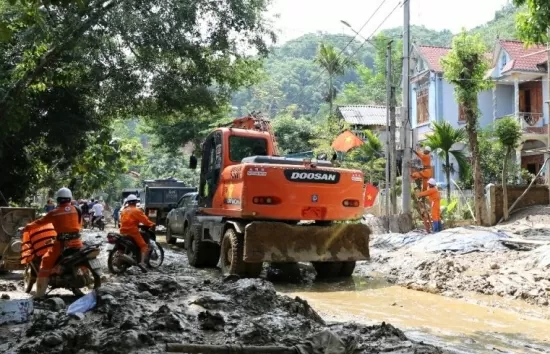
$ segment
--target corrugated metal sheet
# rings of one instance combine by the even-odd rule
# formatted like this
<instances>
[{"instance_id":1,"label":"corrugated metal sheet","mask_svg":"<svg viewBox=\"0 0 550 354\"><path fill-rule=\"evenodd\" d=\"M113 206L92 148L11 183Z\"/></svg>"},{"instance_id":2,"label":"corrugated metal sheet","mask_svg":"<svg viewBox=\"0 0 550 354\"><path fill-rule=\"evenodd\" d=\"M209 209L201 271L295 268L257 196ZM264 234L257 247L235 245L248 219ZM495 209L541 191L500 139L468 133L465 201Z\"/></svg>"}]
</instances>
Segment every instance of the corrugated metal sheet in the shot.
<instances>
[{"instance_id":1,"label":"corrugated metal sheet","mask_svg":"<svg viewBox=\"0 0 550 354\"><path fill-rule=\"evenodd\" d=\"M374 126L386 126L386 106L368 105L351 105L347 106L338 106L337 109L344 120L348 123L353 125ZM396 108L396 125L399 126L401 125L399 114L400 109Z\"/></svg>"}]
</instances>

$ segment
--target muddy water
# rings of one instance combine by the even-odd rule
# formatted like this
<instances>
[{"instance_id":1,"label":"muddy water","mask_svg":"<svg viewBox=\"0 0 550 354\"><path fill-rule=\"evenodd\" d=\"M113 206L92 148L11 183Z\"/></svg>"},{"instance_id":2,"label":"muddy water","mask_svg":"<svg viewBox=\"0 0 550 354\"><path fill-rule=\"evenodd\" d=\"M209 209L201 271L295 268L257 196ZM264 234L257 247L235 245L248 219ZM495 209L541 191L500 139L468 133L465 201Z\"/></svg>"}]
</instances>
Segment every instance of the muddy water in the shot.
<instances>
[{"instance_id":1,"label":"muddy water","mask_svg":"<svg viewBox=\"0 0 550 354\"><path fill-rule=\"evenodd\" d=\"M387 321L402 329L410 338L441 346L455 353L476 353L493 352L516 353L550 353L550 328L549 311L519 303L509 302L509 308L520 306L523 312L538 314L535 316L522 315L517 312L480 305L475 303L407 289L389 284L381 279L352 278L352 280L329 283L315 283L308 286L278 285L277 290L288 295L301 297L307 300L324 318L336 321L353 321L370 324ZM472 300L490 302L489 298L483 299L478 296Z\"/></svg>"}]
</instances>

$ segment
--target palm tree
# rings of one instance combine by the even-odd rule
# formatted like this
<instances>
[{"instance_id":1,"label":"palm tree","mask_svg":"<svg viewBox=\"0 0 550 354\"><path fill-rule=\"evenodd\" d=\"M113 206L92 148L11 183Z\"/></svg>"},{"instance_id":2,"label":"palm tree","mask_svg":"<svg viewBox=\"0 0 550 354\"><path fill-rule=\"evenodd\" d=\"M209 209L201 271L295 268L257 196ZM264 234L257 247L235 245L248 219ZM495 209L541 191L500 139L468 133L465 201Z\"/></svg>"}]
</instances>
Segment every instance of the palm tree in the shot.
<instances>
[{"instance_id":1,"label":"palm tree","mask_svg":"<svg viewBox=\"0 0 550 354\"><path fill-rule=\"evenodd\" d=\"M450 203L451 196L451 180L450 176L454 169L450 162L450 156L453 156L457 163L460 176L468 170L468 165L465 153L461 150L452 149L454 144L465 141L466 137L466 131L462 128L455 129L451 124L445 121L441 123L433 122L433 134L427 137L427 140L424 145L430 147L435 154L444 159L443 169L446 175L447 187L447 198Z\"/></svg>"},{"instance_id":2,"label":"palm tree","mask_svg":"<svg viewBox=\"0 0 550 354\"><path fill-rule=\"evenodd\" d=\"M320 46L315 61L319 66L327 71L329 78L329 91L328 95L329 109L329 115L332 115L333 101L336 95L335 90L333 86L334 77L338 75L343 75L346 69L353 66L353 63L346 58L342 57L336 52L335 48L331 45L320 44Z\"/></svg>"},{"instance_id":3,"label":"palm tree","mask_svg":"<svg viewBox=\"0 0 550 354\"><path fill-rule=\"evenodd\" d=\"M358 168L363 171L366 179L370 183L384 178L385 165L384 152L384 145L377 134L369 130L364 130L364 137L365 135L364 143L351 151L348 161L349 161L348 167Z\"/></svg>"}]
</instances>

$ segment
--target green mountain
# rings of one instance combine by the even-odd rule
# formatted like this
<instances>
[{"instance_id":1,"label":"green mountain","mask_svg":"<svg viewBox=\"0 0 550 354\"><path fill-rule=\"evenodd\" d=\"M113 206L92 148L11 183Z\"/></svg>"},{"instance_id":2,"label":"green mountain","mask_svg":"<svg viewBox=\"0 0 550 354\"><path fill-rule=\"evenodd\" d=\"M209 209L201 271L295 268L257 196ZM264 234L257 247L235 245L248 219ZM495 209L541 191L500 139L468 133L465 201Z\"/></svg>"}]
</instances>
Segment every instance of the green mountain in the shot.
<instances>
[{"instance_id":1,"label":"green mountain","mask_svg":"<svg viewBox=\"0 0 550 354\"><path fill-rule=\"evenodd\" d=\"M356 69L351 69L334 81L340 96L347 93L349 97L344 102L351 103L355 100L362 100L355 103L374 103L364 101L369 99L359 93L372 89L371 79L385 70L381 65L376 65L377 50L362 39L342 34L329 34L320 32L307 34L276 47L265 61L263 78L262 82L235 94L232 101L237 116L253 111L260 111L272 117L289 106L295 105L294 115L310 117L317 115L325 102L324 97L327 92L326 76L314 61L320 43L331 44L346 57L358 64ZM496 39L513 39L516 33L514 21L517 9L510 4L495 13L494 19L473 29L472 33L479 33L487 44L489 51L493 46ZM411 29L411 42L418 44L440 46L450 46L453 36L450 30L435 31L422 26L413 25ZM402 26L381 31L381 34L395 40L394 51L401 51ZM384 89L378 81L377 90ZM366 73L364 68L369 68L372 72Z\"/></svg>"}]
</instances>

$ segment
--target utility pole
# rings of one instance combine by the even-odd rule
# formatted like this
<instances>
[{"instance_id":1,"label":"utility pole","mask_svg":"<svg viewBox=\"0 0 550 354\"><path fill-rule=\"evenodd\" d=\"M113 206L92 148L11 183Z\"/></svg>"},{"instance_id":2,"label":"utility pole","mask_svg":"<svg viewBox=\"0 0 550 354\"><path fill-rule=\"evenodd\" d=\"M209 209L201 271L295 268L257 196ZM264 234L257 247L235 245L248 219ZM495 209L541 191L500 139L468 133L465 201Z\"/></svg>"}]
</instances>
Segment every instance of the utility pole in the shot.
<instances>
[{"instance_id":1,"label":"utility pole","mask_svg":"<svg viewBox=\"0 0 550 354\"><path fill-rule=\"evenodd\" d=\"M392 186L392 190L390 195L391 201L392 214L397 214L397 205L396 182L397 174L396 151L396 107L395 86L392 85L391 89L390 98L390 145L391 149L390 158L390 185Z\"/></svg>"},{"instance_id":2,"label":"utility pole","mask_svg":"<svg viewBox=\"0 0 550 354\"><path fill-rule=\"evenodd\" d=\"M391 45L392 41L390 40L387 45L386 58L386 144L385 155L386 159L385 182L385 211L386 217L390 215L390 167L391 169L390 160L390 137L391 131L390 126L391 102L391 61L392 51ZM388 220L388 233L389 231L389 217Z\"/></svg>"},{"instance_id":3,"label":"utility pole","mask_svg":"<svg viewBox=\"0 0 550 354\"><path fill-rule=\"evenodd\" d=\"M410 52L410 48L409 44L410 40L410 0L405 0L403 5L404 11L404 20L403 51L403 90L402 94L403 106L401 114L402 120L403 161L402 162L402 207L403 213L409 213L411 210L411 188L409 172L409 168L411 157L411 148L410 135L411 129L409 113L410 99L410 81L409 77L410 71L410 62L409 58Z\"/></svg>"},{"instance_id":4,"label":"utility pole","mask_svg":"<svg viewBox=\"0 0 550 354\"><path fill-rule=\"evenodd\" d=\"M548 110L548 114L547 127L547 145L546 149L548 154L550 154L550 26L547 30L547 85L548 95L547 99L548 107L547 105ZM549 194L550 192L550 165L547 166L546 177L547 183L549 187ZM549 155L545 155L545 159Z\"/></svg>"}]
</instances>

